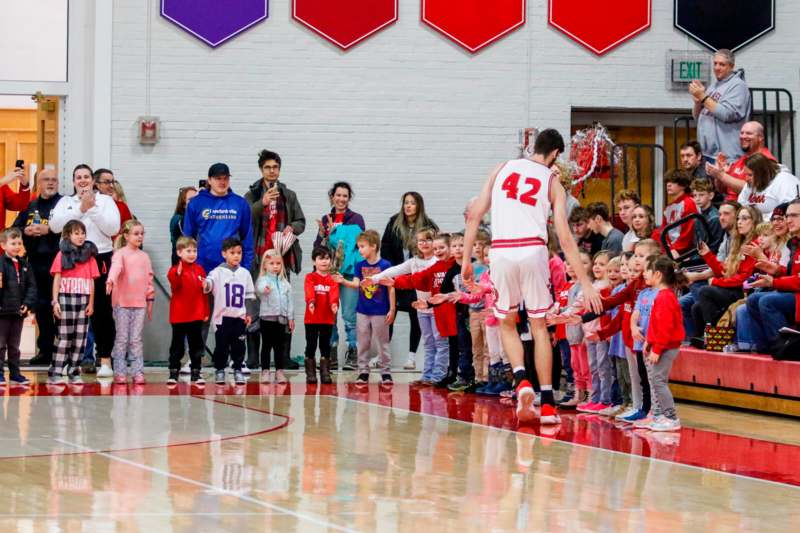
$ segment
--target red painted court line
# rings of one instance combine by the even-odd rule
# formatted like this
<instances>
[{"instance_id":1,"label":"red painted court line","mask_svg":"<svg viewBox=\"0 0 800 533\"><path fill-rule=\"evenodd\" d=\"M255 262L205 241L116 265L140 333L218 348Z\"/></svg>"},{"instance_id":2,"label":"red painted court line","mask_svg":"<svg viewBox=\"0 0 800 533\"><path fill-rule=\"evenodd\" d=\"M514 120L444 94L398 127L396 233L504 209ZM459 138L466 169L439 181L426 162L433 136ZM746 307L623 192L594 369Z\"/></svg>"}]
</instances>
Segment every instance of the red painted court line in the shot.
<instances>
[{"instance_id":1,"label":"red painted court line","mask_svg":"<svg viewBox=\"0 0 800 533\"><path fill-rule=\"evenodd\" d=\"M321 395L334 397L338 396L481 425L534 434L560 441L744 476L792 485L800 487L800 446L774 442L688 427L669 435L620 427L610 420L596 415L573 414L561 411L563 423L555 428L535 426L518 430L513 408L494 398L481 397L473 394L451 394L441 389L411 387L406 384L396 384L389 388L373 383L367 386L358 386L352 383L338 383L330 385L308 385L301 383L264 385L253 382L243 386L217 386L208 383L203 390L183 383L172 389L161 383L151 383L141 386L121 385L102 390L97 383L85 385L78 395L88 396L121 394L164 395L190 395L253 410L259 410L212 398L218 395L247 396ZM45 384L35 384L30 389L12 388L7 392L11 395L52 395ZM71 394L68 389L60 394Z\"/></svg>"},{"instance_id":2,"label":"red painted court line","mask_svg":"<svg viewBox=\"0 0 800 533\"><path fill-rule=\"evenodd\" d=\"M80 455L102 453L111 453L137 451L165 448L171 448L234 440L266 434L286 428L293 420L289 416L260 409L201 396L192 395L192 397L203 400L266 414L284 419L282 423L276 426L259 431L238 435L229 436L211 440L210 439L161 445L128 448L95 450L53 453L31 454L15 456L1 456L0 460L45 457ZM44 397L49 394L43 394Z\"/></svg>"}]
</instances>

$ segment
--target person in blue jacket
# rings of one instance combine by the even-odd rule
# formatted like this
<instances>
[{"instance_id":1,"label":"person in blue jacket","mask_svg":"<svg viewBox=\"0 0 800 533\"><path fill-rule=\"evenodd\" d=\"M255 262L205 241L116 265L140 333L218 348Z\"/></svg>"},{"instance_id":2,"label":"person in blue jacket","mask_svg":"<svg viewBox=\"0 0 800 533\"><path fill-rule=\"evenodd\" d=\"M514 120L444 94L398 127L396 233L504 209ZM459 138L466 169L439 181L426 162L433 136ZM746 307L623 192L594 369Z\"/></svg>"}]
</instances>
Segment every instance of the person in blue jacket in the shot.
<instances>
[{"instance_id":1,"label":"person in blue jacket","mask_svg":"<svg viewBox=\"0 0 800 533\"><path fill-rule=\"evenodd\" d=\"M208 169L208 188L203 190L187 205L183 225L183 234L196 239L198 246L197 261L208 273L224 261L221 252L221 244L224 239L235 236L241 240L243 251L242 266L249 270L254 258L253 239L250 206L244 198L234 193L230 188L230 169L225 163L215 163Z\"/></svg>"}]
</instances>

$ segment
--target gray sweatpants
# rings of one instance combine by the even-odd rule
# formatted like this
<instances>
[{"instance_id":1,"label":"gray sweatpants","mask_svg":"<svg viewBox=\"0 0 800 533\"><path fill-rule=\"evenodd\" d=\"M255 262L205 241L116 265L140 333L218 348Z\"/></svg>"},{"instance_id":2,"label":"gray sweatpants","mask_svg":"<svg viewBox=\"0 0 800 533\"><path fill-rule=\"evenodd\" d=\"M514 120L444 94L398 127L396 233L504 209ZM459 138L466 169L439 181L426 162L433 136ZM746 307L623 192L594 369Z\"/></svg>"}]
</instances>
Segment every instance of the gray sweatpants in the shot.
<instances>
[{"instance_id":1,"label":"gray sweatpants","mask_svg":"<svg viewBox=\"0 0 800 533\"><path fill-rule=\"evenodd\" d=\"M386 315L368 315L357 313L356 325L357 333L358 373L369 373L370 348L372 344L372 340L375 339L378 347L378 365L382 374L390 374L391 364L390 331L386 321Z\"/></svg>"},{"instance_id":2,"label":"gray sweatpants","mask_svg":"<svg viewBox=\"0 0 800 533\"><path fill-rule=\"evenodd\" d=\"M654 416L662 415L668 418L677 419L674 400L668 385L668 380L672 365L679 353L679 349L672 349L662 353L657 363L651 364L648 359L645 359L650 384Z\"/></svg>"},{"instance_id":3,"label":"gray sweatpants","mask_svg":"<svg viewBox=\"0 0 800 533\"><path fill-rule=\"evenodd\" d=\"M630 380L632 405L637 409L642 409L643 403L641 379L648 377L639 375L637 360L635 352L631 350L626 345L625 350Z\"/></svg>"},{"instance_id":4,"label":"gray sweatpants","mask_svg":"<svg viewBox=\"0 0 800 533\"><path fill-rule=\"evenodd\" d=\"M112 353L115 375L125 375L127 370L132 377L144 372L142 332L146 313L146 308L113 307L113 312L116 329L116 335ZM126 355L130 357L130 366L129 370Z\"/></svg>"}]
</instances>

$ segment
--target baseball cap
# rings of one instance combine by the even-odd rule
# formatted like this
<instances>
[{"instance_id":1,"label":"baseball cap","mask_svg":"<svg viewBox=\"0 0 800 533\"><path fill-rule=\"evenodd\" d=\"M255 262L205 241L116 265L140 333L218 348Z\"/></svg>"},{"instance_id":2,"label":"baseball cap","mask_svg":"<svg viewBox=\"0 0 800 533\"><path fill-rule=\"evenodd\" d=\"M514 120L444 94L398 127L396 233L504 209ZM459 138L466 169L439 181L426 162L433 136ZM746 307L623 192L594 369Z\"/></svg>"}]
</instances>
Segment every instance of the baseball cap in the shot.
<instances>
[{"instance_id":1,"label":"baseball cap","mask_svg":"<svg viewBox=\"0 0 800 533\"><path fill-rule=\"evenodd\" d=\"M771 217L780 216L785 216L788 209L789 203L790 202L786 202L779 205L775 207L771 215Z\"/></svg>"},{"instance_id":2,"label":"baseball cap","mask_svg":"<svg viewBox=\"0 0 800 533\"><path fill-rule=\"evenodd\" d=\"M219 176L230 176L230 172L229 168L227 164L218 162L210 166L208 172L208 178Z\"/></svg>"}]
</instances>

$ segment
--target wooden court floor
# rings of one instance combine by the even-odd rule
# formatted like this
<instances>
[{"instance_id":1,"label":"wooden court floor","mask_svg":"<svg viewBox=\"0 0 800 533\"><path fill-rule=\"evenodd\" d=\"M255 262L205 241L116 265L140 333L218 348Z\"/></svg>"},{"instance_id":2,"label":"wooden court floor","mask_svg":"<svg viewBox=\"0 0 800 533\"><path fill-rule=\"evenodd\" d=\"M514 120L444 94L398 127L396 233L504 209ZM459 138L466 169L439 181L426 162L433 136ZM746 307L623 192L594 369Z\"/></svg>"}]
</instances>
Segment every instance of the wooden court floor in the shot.
<instances>
[{"instance_id":1,"label":"wooden court floor","mask_svg":"<svg viewBox=\"0 0 800 533\"><path fill-rule=\"evenodd\" d=\"M80 388L48 388L41 373L31 389L0 389L0 532L341 531L665 531L800 531L800 421L680 405L685 427L679 434L660 434L628 429L594 416L567 414L561 426L544 431L538 426L518 430L511 407L494 400L432 389L417 389L400 382L391 388L349 385L347 373L339 376L340 384L307 388L298 374L290 385L261 385L254 381L243 387L207 385L203 391L183 383L171 389L162 384L164 373L150 373L147 386L114 386L92 382Z\"/></svg>"}]
</instances>

